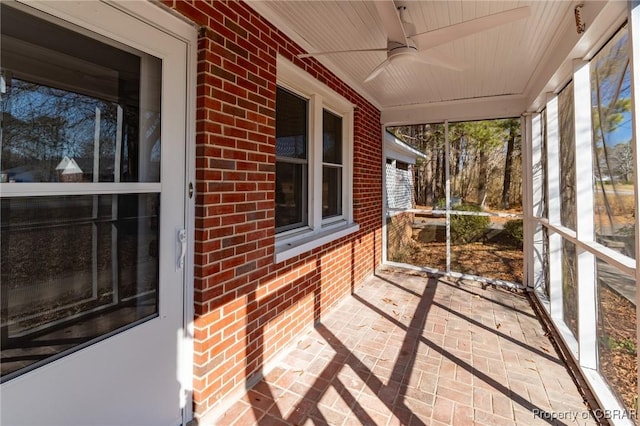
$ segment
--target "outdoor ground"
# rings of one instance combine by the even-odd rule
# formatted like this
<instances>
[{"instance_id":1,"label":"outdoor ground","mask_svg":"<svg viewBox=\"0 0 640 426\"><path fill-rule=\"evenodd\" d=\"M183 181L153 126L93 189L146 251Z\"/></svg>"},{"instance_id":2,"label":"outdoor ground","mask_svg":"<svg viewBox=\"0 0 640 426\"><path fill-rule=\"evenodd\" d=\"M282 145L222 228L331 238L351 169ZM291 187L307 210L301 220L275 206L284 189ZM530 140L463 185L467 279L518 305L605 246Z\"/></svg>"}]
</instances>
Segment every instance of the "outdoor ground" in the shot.
<instances>
[{"instance_id":1,"label":"outdoor ground","mask_svg":"<svg viewBox=\"0 0 640 426\"><path fill-rule=\"evenodd\" d=\"M628 409L637 409L637 356L636 321L636 307L607 286L601 286L599 290L600 305L599 320L599 354L600 370L616 393Z\"/></svg>"},{"instance_id":2,"label":"outdoor ground","mask_svg":"<svg viewBox=\"0 0 640 426\"><path fill-rule=\"evenodd\" d=\"M518 283L523 281L523 263L522 250L516 248L512 245L501 243L488 243L477 242L463 245L452 245L452 271ZM409 256L409 264L418 266L437 267L443 270L446 260L446 243L435 242L427 243L416 242Z\"/></svg>"}]
</instances>

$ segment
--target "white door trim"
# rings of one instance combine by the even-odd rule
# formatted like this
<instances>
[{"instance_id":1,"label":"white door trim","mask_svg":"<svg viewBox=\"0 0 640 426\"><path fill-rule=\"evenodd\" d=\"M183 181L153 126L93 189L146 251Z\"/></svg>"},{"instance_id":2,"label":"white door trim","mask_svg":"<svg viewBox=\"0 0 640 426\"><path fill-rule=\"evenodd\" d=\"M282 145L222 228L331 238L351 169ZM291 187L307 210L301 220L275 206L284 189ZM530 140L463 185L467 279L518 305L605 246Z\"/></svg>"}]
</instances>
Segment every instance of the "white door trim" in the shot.
<instances>
[{"instance_id":1,"label":"white door trim","mask_svg":"<svg viewBox=\"0 0 640 426\"><path fill-rule=\"evenodd\" d=\"M182 342L178 353L179 379L183 393L181 402L183 406L183 426L193 419L193 369L194 303L194 246L196 182L196 146L195 142L196 128L197 62L197 26L160 5L149 2L123 2L109 1L109 3L129 14L185 42L187 50L187 69L186 124L186 152L185 179L187 199L185 203L185 218L188 240L184 271L184 313ZM193 189L190 196L190 184Z\"/></svg>"}]
</instances>

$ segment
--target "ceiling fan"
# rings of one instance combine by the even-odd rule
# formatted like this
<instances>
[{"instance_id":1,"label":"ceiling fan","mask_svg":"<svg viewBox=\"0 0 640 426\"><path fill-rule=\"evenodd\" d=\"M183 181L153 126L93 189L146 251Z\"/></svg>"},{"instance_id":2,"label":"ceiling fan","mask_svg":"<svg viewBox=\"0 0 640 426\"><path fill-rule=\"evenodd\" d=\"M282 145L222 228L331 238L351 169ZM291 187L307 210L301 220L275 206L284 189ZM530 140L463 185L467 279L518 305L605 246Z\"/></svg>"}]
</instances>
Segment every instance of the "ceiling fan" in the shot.
<instances>
[{"instance_id":1,"label":"ceiling fan","mask_svg":"<svg viewBox=\"0 0 640 426\"><path fill-rule=\"evenodd\" d=\"M375 6L387 37L387 46L382 48L362 49L317 52L297 55L301 58L312 57L331 54L380 51L386 52L387 58L381 63L365 78L364 82L368 82L374 79L391 64L408 61L419 62L443 67L455 70L462 70L466 65L432 48L452 41L527 17L530 13L530 6L524 6L451 25L431 31L416 34L415 26L404 19L405 6L397 7L392 0L386 1L374 1Z\"/></svg>"}]
</instances>

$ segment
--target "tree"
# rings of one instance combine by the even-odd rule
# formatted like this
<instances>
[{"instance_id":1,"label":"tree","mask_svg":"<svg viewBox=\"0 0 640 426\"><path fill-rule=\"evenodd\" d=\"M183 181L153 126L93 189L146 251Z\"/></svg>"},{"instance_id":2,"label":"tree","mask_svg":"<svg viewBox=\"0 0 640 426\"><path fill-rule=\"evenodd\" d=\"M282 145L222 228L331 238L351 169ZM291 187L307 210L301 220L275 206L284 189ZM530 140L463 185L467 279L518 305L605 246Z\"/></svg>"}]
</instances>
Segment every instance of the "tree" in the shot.
<instances>
[{"instance_id":1,"label":"tree","mask_svg":"<svg viewBox=\"0 0 640 426\"><path fill-rule=\"evenodd\" d=\"M462 200L475 202L483 208L486 204L488 193L489 178L496 167L496 151L503 145L503 130L499 120L479 121L456 123L450 127L451 154L452 162L451 169L452 175L452 192L458 195ZM475 194L475 198L471 197L472 189Z\"/></svg>"},{"instance_id":2,"label":"tree","mask_svg":"<svg viewBox=\"0 0 640 426\"><path fill-rule=\"evenodd\" d=\"M447 172L446 167L448 159L448 172L452 199L459 199L464 203L472 203L484 207L502 207L504 195L511 204L512 187L519 187L521 168L513 164L520 154L520 128L519 119L509 119L451 123L448 127L449 155L446 159L444 124L430 124L397 127L390 129L397 137L424 153L426 158L417 160L415 182L415 197L417 204L444 207ZM505 175L507 182L503 182Z\"/></svg>"},{"instance_id":3,"label":"tree","mask_svg":"<svg viewBox=\"0 0 640 426\"><path fill-rule=\"evenodd\" d=\"M96 110L100 110L99 126L100 130L99 153L101 159L114 157L117 111L115 103L68 91L14 78L9 86L7 95L2 97L2 116L3 122L1 164L3 170L14 169L28 169L35 181L53 181L57 178L55 167L66 156L77 159L82 158L88 159L85 163L93 165L95 131L97 122ZM83 165L84 172L92 171Z\"/></svg>"},{"instance_id":4,"label":"tree","mask_svg":"<svg viewBox=\"0 0 640 426\"><path fill-rule=\"evenodd\" d=\"M634 172L633 159L633 154L630 140L629 142L616 145L613 150L615 166L615 171L622 179L625 183L630 181L632 176Z\"/></svg>"},{"instance_id":5,"label":"tree","mask_svg":"<svg viewBox=\"0 0 640 426\"><path fill-rule=\"evenodd\" d=\"M604 186L605 178L610 178L613 182L613 177L621 174L627 180L632 169L626 168L625 159L630 157L631 145L627 144L628 148L614 147L611 139L620 135L619 131L628 116L631 104L628 30L624 30L617 33L615 37L606 45L592 62L593 143L595 175L599 178L596 182L600 190L602 201L602 206L606 211L610 226L613 226L614 211L609 193ZM616 197L618 193L614 191ZM628 137L631 137L630 131Z\"/></svg>"},{"instance_id":6,"label":"tree","mask_svg":"<svg viewBox=\"0 0 640 426\"><path fill-rule=\"evenodd\" d=\"M505 120L504 125L508 133L507 144L507 149L505 159L503 186L502 195L502 209L510 209L511 185L513 157L517 138L519 138L520 128L519 120L515 119L511 119L509 120Z\"/></svg>"}]
</instances>

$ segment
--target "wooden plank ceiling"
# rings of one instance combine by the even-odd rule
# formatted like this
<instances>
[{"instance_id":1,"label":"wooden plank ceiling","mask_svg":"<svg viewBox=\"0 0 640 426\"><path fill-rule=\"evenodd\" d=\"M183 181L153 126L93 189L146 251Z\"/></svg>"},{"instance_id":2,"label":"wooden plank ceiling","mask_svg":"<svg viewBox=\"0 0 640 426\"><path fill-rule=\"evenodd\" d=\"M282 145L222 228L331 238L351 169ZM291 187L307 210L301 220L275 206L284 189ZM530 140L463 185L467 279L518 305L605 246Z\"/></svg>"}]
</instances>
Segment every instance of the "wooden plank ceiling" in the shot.
<instances>
[{"instance_id":1,"label":"wooden plank ceiling","mask_svg":"<svg viewBox=\"0 0 640 426\"><path fill-rule=\"evenodd\" d=\"M469 0L427 1L396 0L395 7L406 6L405 20L415 26L416 33L431 31L451 25L524 6L530 6L530 13L528 17L469 36L442 44L430 50L442 53L465 65L464 70L456 71L439 66L409 61L396 61L368 83L364 81L374 68L387 58L386 52L356 52L332 54L317 58L341 78L354 87L383 110L429 104L465 102L470 100L523 97L529 96L537 74L545 65L552 50L568 28L575 34L574 9L576 1L473 1ZM252 1L248 3L309 52L355 49L387 48L387 36L375 4L371 1Z\"/></svg>"}]
</instances>

